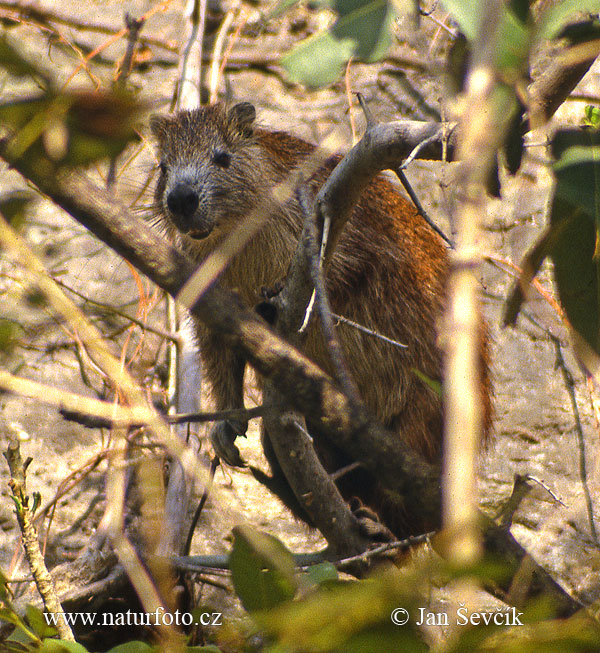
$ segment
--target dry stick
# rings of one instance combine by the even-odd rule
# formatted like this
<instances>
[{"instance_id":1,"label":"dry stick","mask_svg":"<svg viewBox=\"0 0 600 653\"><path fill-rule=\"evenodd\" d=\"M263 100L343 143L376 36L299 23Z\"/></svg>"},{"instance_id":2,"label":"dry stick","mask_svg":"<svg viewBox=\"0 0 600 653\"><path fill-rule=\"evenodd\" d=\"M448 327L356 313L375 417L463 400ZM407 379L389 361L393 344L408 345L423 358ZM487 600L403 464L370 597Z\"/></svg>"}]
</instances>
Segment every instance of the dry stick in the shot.
<instances>
[{"instance_id":1,"label":"dry stick","mask_svg":"<svg viewBox=\"0 0 600 653\"><path fill-rule=\"evenodd\" d=\"M300 203L304 211L305 219L305 236L304 240L306 261L313 287L324 339L327 347L328 355L333 366L335 377L350 400L355 403L361 403L360 395L351 373L347 365L332 317L323 270L322 258L326 246L327 238L326 232L323 227L321 239L319 237L316 213L307 206L306 199L301 196ZM332 220L326 219L324 224L330 224Z\"/></svg>"},{"instance_id":2,"label":"dry stick","mask_svg":"<svg viewBox=\"0 0 600 653\"><path fill-rule=\"evenodd\" d=\"M209 96L209 103L212 104L216 102L218 98L218 89L221 70L220 58L224 47L224 43L230 28L234 21L237 10L237 7L229 10L225 16L219 29L215 41L213 49L210 75Z\"/></svg>"},{"instance_id":3,"label":"dry stick","mask_svg":"<svg viewBox=\"0 0 600 653\"><path fill-rule=\"evenodd\" d=\"M549 120L587 72L597 57L597 52L591 52L580 60L572 62L563 58L554 58L550 64L546 66L541 74L530 86L528 90L529 102L529 129L538 127Z\"/></svg>"},{"instance_id":4,"label":"dry stick","mask_svg":"<svg viewBox=\"0 0 600 653\"><path fill-rule=\"evenodd\" d=\"M28 562L39 593L42 598L46 612L59 616L56 621L56 625L60 638L69 641L75 641L72 631L65 619L62 606L56 592L52 578L46 566L40 550L29 502L30 498L27 494L26 487L26 470L32 459L23 462L20 452L18 438L11 438L4 454L10 469L11 478L9 484L16 507L16 513Z\"/></svg>"},{"instance_id":5,"label":"dry stick","mask_svg":"<svg viewBox=\"0 0 600 653\"><path fill-rule=\"evenodd\" d=\"M127 30L127 48L116 80L114 86L116 90L124 90L127 79L131 72L136 43L138 39L141 29L144 23L144 19L134 19L129 14L125 14L125 22ZM116 170L117 160L114 156L109 163L106 184L108 189L113 188L116 180Z\"/></svg>"},{"instance_id":6,"label":"dry stick","mask_svg":"<svg viewBox=\"0 0 600 653\"><path fill-rule=\"evenodd\" d=\"M454 244L448 236L438 227L425 210L401 166L395 170L395 172L416 208L419 213L436 233L453 249Z\"/></svg>"},{"instance_id":7,"label":"dry stick","mask_svg":"<svg viewBox=\"0 0 600 653\"><path fill-rule=\"evenodd\" d=\"M201 87L205 23L207 4L207 0L188 0L186 11L188 36L180 62L180 69L179 80L175 102L175 106L180 109L191 109L201 104Z\"/></svg>"},{"instance_id":8,"label":"dry stick","mask_svg":"<svg viewBox=\"0 0 600 653\"><path fill-rule=\"evenodd\" d=\"M211 464L208 481L205 487L200 501L189 527L188 533L182 553L184 556L188 556L190 553L193 536L194 532L202 511L210 493L214 480L216 470L219 464L219 460L216 456L211 462Z\"/></svg>"},{"instance_id":9,"label":"dry stick","mask_svg":"<svg viewBox=\"0 0 600 653\"><path fill-rule=\"evenodd\" d=\"M47 401L42 393L36 394L36 398L43 402L57 404L64 419L80 424L88 428L103 428L107 429L123 427L136 428L143 426L143 421L137 421L130 413L126 413L121 416L101 416L94 409L98 406L91 406L91 410L85 411L75 403L79 399L79 395L73 395L73 409L67 409L59 396L57 402ZM271 408L264 406L253 407L255 408L229 409L221 411L203 412L175 413L163 416L166 423L173 425L203 423L226 420L247 420L264 416ZM107 405L99 408L103 412L110 413L109 409L114 405L101 401ZM7 384L0 371L0 388ZM29 392L15 390L15 393L30 396ZM26 388L26 385L21 385L20 388ZM55 389L50 388L51 392ZM187 435L184 439L188 440Z\"/></svg>"},{"instance_id":10,"label":"dry stick","mask_svg":"<svg viewBox=\"0 0 600 653\"><path fill-rule=\"evenodd\" d=\"M353 145L358 141L357 134L356 124L353 107L350 74L353 57L350 57L346 66L345 75L345 85L349 116Z\"/></svg>"},{"instance_id":11,"label":"dry stick","mask_svg":"<svg viewBox=\"0 0 600 653\"><path fill-rule=\"evenodd\" d=\"M483 412L480 399L481 365L480 357L481 325L478 271L481 264L480 248L478 243L480 215L484 214L486 198L485 183L502 142L510 112L508 106L500 104L494 93L496 87L495 50L498 27L490 32L482 29L474 45L473 59L467 75L464 111L460 121L457 158L462 161L456 186L462 195L453 216L456 233L456 246L450 258L450 274L448 282L448 305L445 328L445 422L443 496L444 524L450 535L447 552L451 560L460 565L473 564L483 552L478 523L478 496L476 484L477 460L483 429ZM498 26L502 0L492 0L484 9L481 25Z\"/></svg>"},{"instance_id":12,"label":"dry stick","mask_svg":"<svg viewBox=\"0 0 600 653\"><path fill-rule=\"evenodd\" d=\"M12 375L4 370L0 370L0 390L31 398L46 404L57 406L63 414L81 416L89 419L88 424L94 421L94 426L103 427L110 425L123 427L144 424L148 416L145 408L118 406L111 403L65 391L40 383Z\"/></svg>"},{"instance_id":13,"label":"dry stick","mask_svg":"<svg viewBox=\"0 0 600 653\"><path fill-rule=\"evenodd\" d=\"M259 417L262 417L270 411L274 411L270 406L262 405L253 408L231 409L220 411L196 413L186 413L170 415L166 418L167 422L171 424L190 423L200 423L225 420L248 420Z\"/></svg>"},{"instance_id":14,"label":"dry stick","mask_svg":"<svg viewBox=\"0 0 600 653\"><path fill-rule=\"evenodd\" d=\"M332 312L331 315L337 322L345 324L353 328L397 347L402 348L407 348L408 345L388 337L343 316Z\"/></svg>"},{"instance_id":15,"label":"dry stick","mask_svg":"<svg viewBox=\"0 0 600 653\"><path fill-rule=\"evenodd\" d=\"M82 68L86 68L90 61L114 43L127 34L127 29L123 28L113 35L103 43L87 55L86 56L84 62L78 65L63 85L63 89L67 87ZM141 20L146 20L154 15L167 8L175 0L164 0L142 15Z\"/></svg>"},{"instance_id":16,"label":"dry stick","mask_svg":"<svg viewBox=\"0 0 600 653\"><path fill-rule=\"evenodd\" d=\"M283 396L277 383L272 379L266 379L263 392L263 402L280 410L263 419L270 442L283 472L300 504L328 542L327 557L332 558L354 556L366 550L369 542L359 531L357 521L335 485L333 480L325 471L316 454L310 438L296 425L296 421L289 413L289 398ZM292 344L298 346L306 335L299 328L312 295L310 271L311 260L319 266L317 239L309 234L316 226L310 213L306 217L300 242L303 246L297 248L288 273L284 290L275 299L274 303L278 307L276 326L280 333L287 335ZM358 562L353 571L361 572ZM304 412L312 417L314 412ZM312 240L312 257L310 244Z\"/></svg>"},{"instance_id":17,"label":"dry stick","mask_svg":"<svg viewBox=\"0 0 600 653\"><path fill-rule=\"evenodd\" d=\"M176 343L178 342L178 336L173 333L148 324L144 321L130 315L106 303L93 299L71 287L55 277L51 277L56 284L62 288L82 299L85 303L90 304L98 308L102 312L118 316L136 325L143 331L148 331L169 341Z\"/></svg>"}]
</instances>

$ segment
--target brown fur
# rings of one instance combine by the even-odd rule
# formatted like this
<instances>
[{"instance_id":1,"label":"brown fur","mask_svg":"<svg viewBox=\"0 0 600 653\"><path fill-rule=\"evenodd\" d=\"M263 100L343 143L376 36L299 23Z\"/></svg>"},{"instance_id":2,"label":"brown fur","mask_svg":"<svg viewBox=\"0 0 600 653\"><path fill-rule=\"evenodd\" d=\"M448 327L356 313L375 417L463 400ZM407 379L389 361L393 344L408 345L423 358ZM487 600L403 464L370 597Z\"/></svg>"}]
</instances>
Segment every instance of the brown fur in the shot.
<instances>
[{"instance_id":1,"label":"brown fur","mask_svg":"<svg viewBox=\"0 0 600 653\"><path fill-rule=\"evenodd\" d=\"M364 402L381 421L430 462L440 459L442 427L441 401L414 372L414 368L433 379L441 379L441 354L436 343L437 326L443 310L448 262L444 245L410 202L400 195L382 175L368 186L343 232L326 276L333 311L407 345L404 350L340 323L337 330L350 368ZM237 119L234 111L217 105L152 121L164 170L156 187L156 199L171 235L200 263L234 227L260 203L268 200L272 189L314 150L314 146L288 134L252 127L253 116ZM232 262L223 276L223 282L239 291L244 301L252 306L259 301L259 289L284 279L302 227L302 214L295 196L283 206L270 205L271 214L264 228ZM198 322L197 331L203 359L218 409L237 407L243 400L243 365L218 335L212 335ZM414 517L400 515L399 498L390 498L364 470L341 479L344 496L356 495L376 510L398 536L422 527ZM201 197L198 215L204 212L210 216L192 218L213 228L209 236L199 241L176 231L165 200L175 183L187 175ZM304 352L327 371L330 363L318 328L311 328ZM348 458L316 436L319 453L332 471L348 463ZM340 158L334 156L309 179L310 188L316 192ZM487 425L491 414L486 370L482 393ZM213 153L225 151L232 156L227 168L212 163ZM264 448L276 475L280 471L267 440Z\"/></svg>"}]
</instances>

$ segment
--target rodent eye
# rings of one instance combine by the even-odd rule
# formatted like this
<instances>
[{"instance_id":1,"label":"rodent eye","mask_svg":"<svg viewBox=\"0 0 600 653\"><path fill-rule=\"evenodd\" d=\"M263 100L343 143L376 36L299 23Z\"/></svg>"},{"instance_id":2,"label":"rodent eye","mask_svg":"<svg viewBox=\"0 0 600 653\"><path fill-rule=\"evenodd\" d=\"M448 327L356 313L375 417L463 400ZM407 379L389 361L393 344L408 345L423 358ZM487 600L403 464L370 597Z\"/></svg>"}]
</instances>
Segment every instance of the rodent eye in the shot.
<instances>
[{"instance_id":1,"label":"rodent eye","mask_svg":"<svg viewBox=\"0 0 600 653\"><path fill-rule=\"evenodd\" d=\"M218 150L213 153L212 159L215 164L220 167L224 168L228 168L230 164L231 160L231 156L227 151Z\"/></svg>"},{"instance_id":2,"label":"rodent eye","mask_svg":"<svg viewBox=\"0 0 600 653\"><path fill-rule=\"evenodd\" d=\"M162 161L159 164L159 169L162 174L166 174L168 168L166 163Z\"/></svg>"}]
</instances>

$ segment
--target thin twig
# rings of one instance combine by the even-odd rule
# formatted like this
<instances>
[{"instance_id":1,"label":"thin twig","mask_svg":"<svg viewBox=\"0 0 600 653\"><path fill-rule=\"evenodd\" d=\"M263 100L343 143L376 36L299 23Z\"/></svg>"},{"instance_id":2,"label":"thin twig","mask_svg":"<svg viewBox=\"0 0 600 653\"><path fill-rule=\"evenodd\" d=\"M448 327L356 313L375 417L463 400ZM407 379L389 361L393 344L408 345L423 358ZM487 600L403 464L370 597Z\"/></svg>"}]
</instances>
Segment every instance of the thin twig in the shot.
<instances>
[{"instance_id":1,"label":"thin twig","mask_svg":"<svg viewBox=\"0 0 600 653\"><path fill-rule=\"evenodd\" d=\"M310 223L306 232L308 236L306 242L309 269L315 292L315 298L320 320L320 325L327 348L328 354L334 369L334 375L345 393L353 402L360 402L360 395L355 382L345 360L344 354L334 325L325 282L323 261L328 240L330 218L324 214L324 223L319 246L317 248L317 235L316 212L307 218Z\"/></svg>"},{"instance_id":2,"label":"thin twig","mask_svg":"<svg viewBox=\"0 0 600 653\"><path fill-rule=\"evenodd\" d=\"M359 555L335 561L332 562L337 569L342 570L358 562L363 562L374 558L378 558L391 551L398 551L407 550L420 544L429 543L435 532L432 531L418 536L412 536L400 541L390 542L369 550Z\"/></svg>"},{"instance_id":3,"label":"thin twig","mask_svg":"<svg viewBox=\"0 0 600 653\"><path fill-rule=\"evenodd\" d=\"M332 312L331 315L339 322L352 327L362 332L377 338L394 346L401 348L408 348L407 344L398 341L390 338L345 317Z\"/></svg>"},{"instance_id":4,"label":"thin twig","mask_svg":"<svg viewBox=\"0 0 600 653\"><path fill-rule=\"evenodd\" d=\"M204 489L201 499L191 522L183 549L183 555L186 556L190 554L191 546L194 532L203 509L205 505L213 485L215 473L220 461L216 456L212 459L207 483Z\"/></svg>"},{"instance_id":5,"label":"thin twig","mask_svg":"<svg viewBox=\"0 0 600 653\"><path fill-rule=\"evenodd\" d=\"M71 82L82 68L86 68L90 61L121 38L127 35L127 28L123 28L113 35L103 43L88 54L85 57L84 61L78 65L65 82L62 88L65 89ZM175 0L164 0L152 8L141 17L140 20L145 20L166 9Z\"/></svg>"},{"instance_id":6,"label":"thin twig","mask_svg":"<svg viewBox=\"0 0 600 653\"><path fill-rule=\"evenodd\" d=\"M229 409L221 411L194 413L186 413L170 415L166 417L167 422L171 424L192 423L200 423L224 420L247 420L263 416L269 412L269 407L261 405L253 408L243 409Z\"/></svg>"},{"instance_id":7,"label":"thin twig","mask_svg":"<svg viewBox=\"0 0 600 653\"><path fill-rule=\"evenodd\" d=\"M345 72L345 85L349 116L350 124L352 133L353 145L357 143L357 131L352 99L352 88L350 76L351 66L353 61L353 57L350 57L347 64Z\"/></svg>"},{"instance_id":8,"label":"thin twig","mask_svg":"<svg viewBox=\"0 0 600 653\"><path fill-rule=\"evenodd\" d=\"M403 169L404 166L400 166L395 171L395 172L416 208L419 213L436 233L452 248L454 248L454 243L435 223L428 214L422 205L418 197L408 179Z\"/></svg>"},{"instance_id":9,"label":"thin twig","mask_svg":"<svg viewBox=\"0 0 600 653\"><path fill-rule=\"evenodd\" d=\"M128 78L131 73L136 44L141 30L144 23L144 18L138 19L134 19L126 12L125 19L125 23L127 30L127 48L117 75L114 85L115 90L124 90ZM114 188L116 177L116 173L117 157L112 157L109 166L106 183L108 189Z\"/></svg>"},{"instance_id":10,"label":"thin twig","mask_svg":"<svg viewBox=\"0 0 600 653\"><path fill-rule=\"evenodd\" d=\"M95 32L103 34L114 35L119 29L117 27L92 21L87 17L83 20L73 16L66 16L42 7L20 2L8 2L5 0L0 0L0 9L13 13L18 13L19 16L36 22L42 29L49 23L53 23L65 25L81 31ZM170 52L176 52L176 47L173 43L169 43L157 38L151 36L141 37L140 42L144 45L152 46L164 49Z\"/></svg>"},{"instance_id":11,"label":"thin twig","mask_svg":"<svg viewBox=\"0 0 600 653\"><path fill-rule=\"evenodd\" d=\"M148 331L175 343L179 342L177 334L171 331L167 331L154 326L150 325L145 321L132 316L106 303L93 299L69 286L59 279L52 277L55 283L64 289L77 296L86 302L109 314L113 314L122 318L138 326L144 331Z\"/></svg>"},{"instance_id":12,"label":"thin twig","mask_svg":"<svg viewBox=\"0 0 600 653\"><path fill-rule=\"evenodd\" d=\"M187 40L181 59L179 80L175 102L175 108L192 108L201 104L201 86L205 24L207 4L207 0L189 0L187 9L188 21L191 25L191 31ZM191 56L194 51L197 56L194 62L190 64ZM193 90L188 94L188 86Z\"/></svg>"},{"instance_id":13,"label":"thin twig","mask_svg":"<svg viewBox=\"0 0 600 653\"><path fill-rule=\"evenodd\" d=\"M399 170L403 170L407 168L417 157L424 149L433 143L437 141L437 135L433 135L431 136L415 146L414 148L399 167Z\"/></svg>"}]
</instances>

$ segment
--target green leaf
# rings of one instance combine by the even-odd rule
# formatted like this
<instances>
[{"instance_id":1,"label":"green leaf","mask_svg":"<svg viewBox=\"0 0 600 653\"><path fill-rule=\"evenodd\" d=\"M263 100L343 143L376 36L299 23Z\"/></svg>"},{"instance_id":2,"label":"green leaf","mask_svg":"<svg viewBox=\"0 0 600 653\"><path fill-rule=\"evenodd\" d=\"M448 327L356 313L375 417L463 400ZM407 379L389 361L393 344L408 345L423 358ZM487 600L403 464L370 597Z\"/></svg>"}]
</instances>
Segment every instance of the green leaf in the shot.
<instances>
[{"instance_id":1,"label":"green leaf","mask_svg":"<svg viewBox=\"0 0 600 653\"><path fill-rule=\"evenodd\" d=\"M572 327L588 344L595 352L600 353L600 274L598 238L600 231L600 133L596 130L564 130L556 134L552 144L552 150L556 160L554 167L556 178L556 187L551 209L549 229L524 259L522 277L511 293L505 311L505 323L513 323L523 300L522 288L526 287L537 272L545 257L551 257L559 297Z\"/></svg>"},{"instance_id":2,"label":"green leaf","mask_svg":"<svg viewBox=\"0 0 600 653\"><path fill-rule=\"evenodd\" d=\"M551 220L553 225L561 227L561 237L557 239L554 246L549 253L554 265L554 274L561 303L573 328L581 335L596 352L600 353L598 277L599 273L598 260L595 256L596 242L596 233L593 219L578 207L563 199L557 194L552 205Z\"/></svg>"},{"instance_id":3,"label":"green leaf","mask_svg":"<svg viewBox=\"0 0 600 653\"><path fill-rule=\"evenodd\" d=\"M274 7L268 11L265 17L265 21L267 22L274 19L278 17L287 11L292 7L297 4L299 4L300 0L281 0L276 3Z\"/></svg>"},{"instance_id":4,"label":"green leaf","mask_svg":"<svg viewBox=\"0 0 600 653\"><path fill-rule=\"evenodd\" d=\"M22 621L20 617L11 609L4 607L0 607L0 621L4 621L8 623L12 624L20 628L25 625Z\"/></svg>"},{"instance_id":5,"label":"green leaf","mask_svg":"<svg viewBox=\"0 0 600 653\"><path fill-rule=\"evenodd\" d=\"M503 7L496 42L496 65L504 75L520 75L526 71L531 37L530 29L527 25L520 21L515 14L506 7Z\"/></svg>"},{"instance_id":6,"label":"green leaf","mask_svg":"<svg viewBox=\"0 0 600 653\"><path fill-rule=\"evenodd\" d=\"M552 142L552 153L557 162L553 166L557 179L556 196L561 198L582 210L595 221L597 232L600 228L600 132L588 129L583 130L576 129L558 131Z\"/></svg>"},{"instance_id":7,"label":"green leaf","mask_svg":"<svg viewBox=\"0 0 600 653\"><path fill-rule=\"evenodd\" d=\"M291 79L311 87L319 87L336 81L349 57L355 57L366 62L376 61L385 55L392 42L392 25L397 15L395 5L387 0L336 0L334 8L340 15L331 29L313 36L303 41L282 57L281 63Z\"/></svg>"},{"instance_id":8,"label":"green leaf","mask_svg":"<svg viewBox=\"0 0 600 653\"><path fill-rule=\"evenodd\" d=\"M12 350L18 342L24 331L23 327L16 321L9 319L0 317L0 352L8 352Z\"/></svg>"},{"instance_id":9,"label":"green leaf","mask_svg":"<svg viewBox=\"0 0 600 653\"><path fill-rule=\"evenodd\" d=\"M120 644L115 647L111 648L107 653L151 653L157 650L146 643L139 641L133 641Z\"/></svg>"},{"instance_id":10,"label":"green leaf","mask_svg":"<svg viewBox=\"0 0 600 653\"><path fill-rule=\"evenodd\" d=\"M531 8L531 4L530 0L509 0L508 5L513 13L521 23L526 23L532 19Z\"/></svg>"},{"instance_id":11,"label":"green leaf","mask_svg":"<svg viewBox=\"0 0 600 653\"><path fill-rule=\"evenodd\" d=\"M9 597L8 582L8 578L0 568L0 601L5 602Z\"/></svg>"},{"instance_id":12,"label":"green leaf","mask_svg":"<svg viewBox=\"0 0 600 653\"><path fill-rule=\"evenodd\" d=\"M600 0L561 0L560 2L552 3L541 15L537 23L536 30L536 39L543 40L555 38L559 34L565 23L571 19L579 13L586 12L596 13L600 11Z\"/></svg>"},{"instance_id":13,"label":"green leaf","mask_svg":"<svg viewBox=\"0 0 600 653\"><path fill-rule=\"evenodd\" d=\"M271 608L293 598L297 588L293 556L280 541L271 536L249 528L241 526L233 529L234 542L229 561L234 587L245 609L249 611Z\"/></svg>"},{"instance_id":14,"label":"green leaf","mask_svg":"<svg viewBox=\"0 0 600 653\"><path fill-rule=\"evenodd\" d=\"M396 569L389 569L374 579L349 583L331 588L323 588L301 601L289 602L267 612L254 613L253 617L270 634L275 637L282 650L305 651L328 651L394 653L401 651L415 652L428 650L416 628L414 618L417 613L412 597L417 600L419 589L406 587L406 593L402 589L402 582L407 582ZM406 609L413 618L400 627L391 621L392 612L399 607Z\"/></svg>"},{"instance_id":15,"label":"green leaf","mask_svg":"<svg viewBox=\"0 0 600 653\"><path fill-rule=\"evenodd\" d=\"M0 198L0 212L17 232L23 225L25 221L26 211L28 206L33 200L35 196L31 193L27 191L15 191L5 195Z\"/></svg>"},{"instance_id":16,"label":"green leaf","mask_svg":"<svg viewBox=\"0 0 600 653\"><path fill-rule=\"evenodd\" d=\"M53 636L57 632L55 628L47 624L47 623L42 610L31 605L27 605L26 610L26 616L28 624L30 625L34 633L41 639Z\"/></svg>"},{"instance_id":17,"label":"green leaf","mask_svg":"<svg viewBox=\"0 0 600 653\"><path fill-rule=\"evenodd\" d=\"M586 124L592 127L596 128L600 126L600 107L593 105L586 105L584 109L585 119Z\"/></svg>"},{"instance_id":18,"label":"green leaf","mask_svg":"<svg viewBox=\"0 0 600 653\"><path fill-rule=\"evenodd\" d=\"M424 373L420 370L416 368L411 368L411 371L437 395L435 396L442 397L442 385L439 380L433 379Z\"/></svg>"},{"instance_id":19,"label":"green leaf","mask_svg":"<svg viewBox=\"0 0 600 653\"><path fill-rule=\"evenodd\" d=\"M311 565L308 569L306 573L310 581L317 585L338 580L338 571L332 563L328 562L324 562L316 565Z\"/></svg>"},{"instance_id":20,"label":"green leaf","mask_svg":"<svg viewBox=\"0 0 600 653\"><path fill-rule=\"evenodd\" d=\"M37 651L40 653L88 653L88 651L85 647L78 643L64 640L49 639L45 639Z\"/></svg>"},{"instance_id":21,"label":"green leaf","mask_svg":"<svg viewBox=\"0 0 600 653\"><path fill-rule=\"evenodd\" d=\"M483 17L484 4L485 0L475 0L472 2L466 2L463 0L442 0L443 6L450 14L459 27L461 32L466 36L469 41L473 41L477 36Z\"/></svg>"},{"instance_id":22,"label":"green leaf","mask_svg":"<svg viewBox=\"0 0 600 653\"><path fill-rule=\"evenodd\" d=\"M524 150L524 139L522 126L525 107L519 102L518 110L515 111L509 127L507 133L505 144L505 148L506 164L510 175L515 175L520 168Z\"/></svg>"},{"instance_id":23,"label":"green leaf","mask_svg":"<svg viewBox=\"0 0 600 653\"><path fill-rule=\"evenodd\" d=\"M83 92L59 94L49 92L41 96L0 104L0 123L10 128L12 135L6 146L8 157L19 158L27 154L32 160L32 165L36 166L45 174L53 174L59 166L83 166L103 158L113 157L119 154L130 141L137 138L134 128L137 117L146 106L125 93Z\"/></svg>"},{"instance_id":24,"label":"green leaf","mask_svg":"<svg viewBox=\"0 0 600 653\"><path fill-rule=\"evenodd\" d=\"M295 47L287 54L282 57L281 64L292 81L305 84L308 88L318 88L334 82L339 76L344 65L353 54L356 47L355 41L351 39L340 41L335 38L331 32L328 31L305 40Z\"/></svg>"},{"instance_id":25,"label":"green leaf","mask_svg":"<svg viewBox=\"0 0 600 653\"><path fill-rule=\"evenodd\" d=\"M476 39L481 29L485 30L487 36L495 41L494 49L496 57L495 63L499 70L506 76L514 77L521 74L526 70L526 66L530 42L530 28L526 21L522 20L523 10L518 4L516 7L517 13L511 10L511 6L503 5L500 9L499 19L497 25L483 25L485 3L481 1L470 3L463 0L443 0L444 5L458 25L461 31L471 43Z\"/></svg>"}]
</instances>

